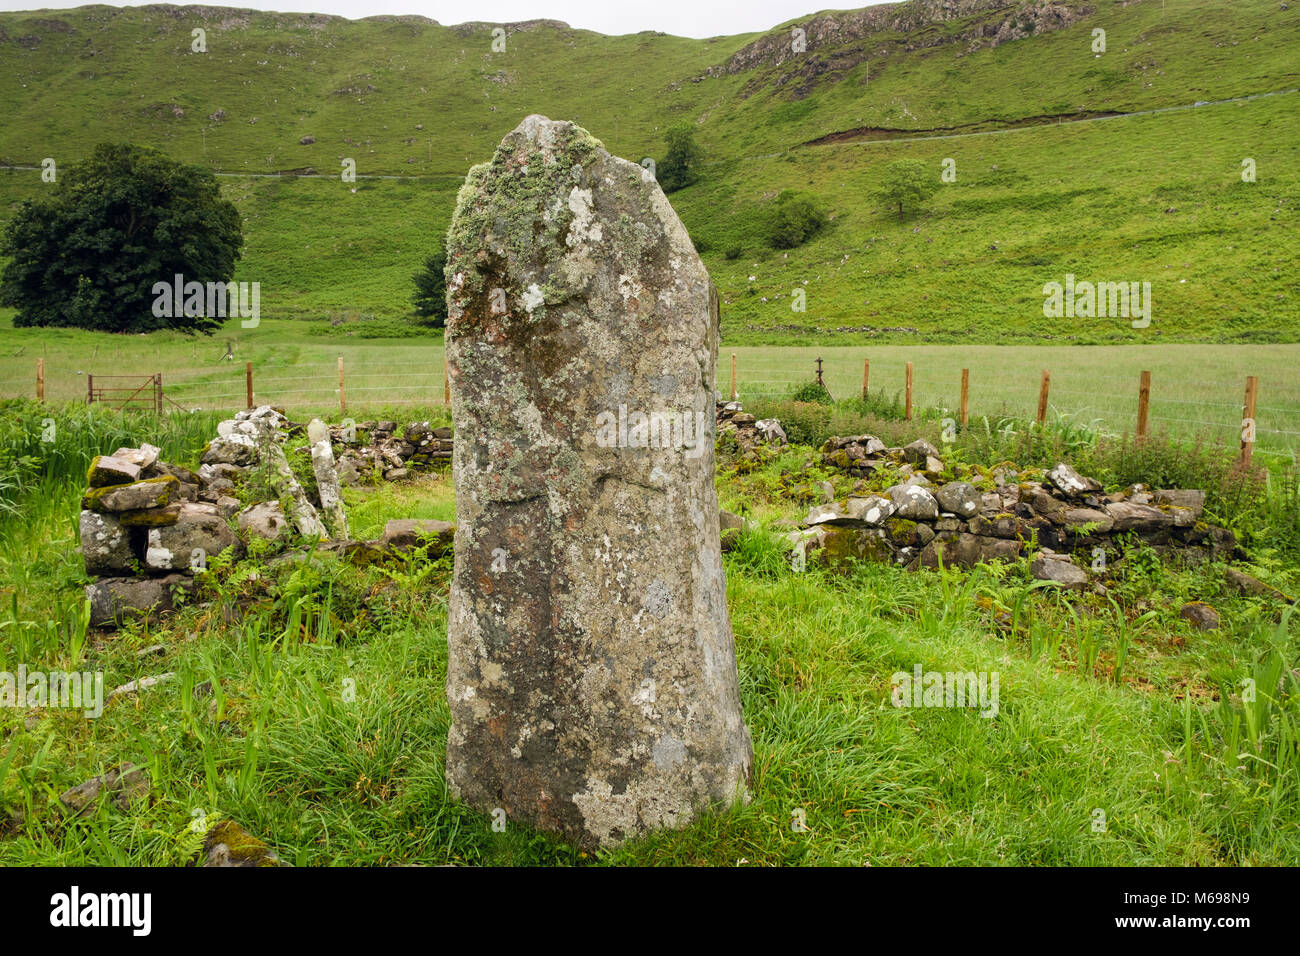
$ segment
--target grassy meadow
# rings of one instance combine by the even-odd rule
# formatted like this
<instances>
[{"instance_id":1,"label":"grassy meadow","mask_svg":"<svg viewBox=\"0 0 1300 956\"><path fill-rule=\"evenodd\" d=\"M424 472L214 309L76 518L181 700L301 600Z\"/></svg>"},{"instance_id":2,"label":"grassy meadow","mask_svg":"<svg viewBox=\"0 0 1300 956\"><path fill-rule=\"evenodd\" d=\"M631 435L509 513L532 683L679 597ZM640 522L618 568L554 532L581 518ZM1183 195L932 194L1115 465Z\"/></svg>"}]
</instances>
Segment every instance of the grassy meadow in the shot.
<instances>
[{"instance_id":1,"label":"grassy meadow","mask_svg":"<svg viewBox=\"0 0 1300 956\"><path fill-rule=\"evenodd\" d=\"M216 561L203 595L167 621L130 625L111 635L87 631L78 598L85 578L76 548L77 501L85 456L115 443L152 439L174 460L191 462L218 416L177 414L161 432L152 418L70 407L58 412L58 451L41 446L33 413L6 416L5 447L45 458L24 480L22 513L0 518L0 668L101 669L106 688L167 671L172 680L111 702L96 721L65 711L0 709L0 865L186 865L196 857L204 828L229 817L263 838L291 865L469 864L474 865L1277 865L1300 854L1295 623L1278 600L1232 593L1218 564L1178 570L1136 547L1106 573L1107 595L1070 596L1033 582L1023 561L964 573L859 565L846 573L794 572L779 528L806 512L810 484L829 479L842 496L852 480L820 467L813 448L796 445L753 465L721 446L717 484L722 505L746 513L755 525L724 560L745 715L756 745L751 803L592 856L517 824L493 833L491 820L448 800L442 770L448 716L444 694L449 558L414 557L402 567L358 569L331 556L278 564L257 553L234 565ZM924 669L998 672L999 713L891 706L891 674ZM393 517L455 518L450 475L436 472L409 484L347 490L355 535L374 535ZM69 816L55 800L61 791L124 760L147 767L152 797L124 812L107 801L85 817ZM1293 594L1300 585L1296 563L1276 550L1300 546L1300 526L1270 525L1259 501L1235 505L1261 537L1242 536L1256 557L1249 570ZM1162 446L1154 453L1184 478L1214 478L1210 508L1227 509L1231 484L1215 458ZM1129 453L1100 441L1074 451L1080 466L1120 482ZM846 405L836 410L893 441L919 427ZM1197 632L1177 615L1182 602L1211 601L1224 622L1217 632ZM959 443L944 456L990 458L995 449ZM1048 431L1036 457L1049 460L1067 435ZM1255 702L1239 699L1247 676L1261 689Z\"/></svg>"}]
</instances>

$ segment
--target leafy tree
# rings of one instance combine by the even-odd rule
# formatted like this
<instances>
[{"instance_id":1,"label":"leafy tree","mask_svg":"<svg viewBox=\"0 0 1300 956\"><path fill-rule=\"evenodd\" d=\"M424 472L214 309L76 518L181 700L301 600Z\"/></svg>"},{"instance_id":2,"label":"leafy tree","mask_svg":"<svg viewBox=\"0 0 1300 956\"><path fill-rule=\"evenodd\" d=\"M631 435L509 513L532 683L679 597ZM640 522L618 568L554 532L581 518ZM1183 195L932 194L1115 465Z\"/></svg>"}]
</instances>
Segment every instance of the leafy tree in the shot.
<instances>
[{"instance_id":1,"label":"leafy tree","mask_svg":"<svg viewBox=\"0 0 1300 956\"><path fill-rule=\"evenodd\" d=\"M444 276L447 257L444 246L440 242L435 245L434 252L426 259L422 268L411 277L416 287L412 299L417 316L424 320L426 324L434 328L444 327L447 317L446 289Z\"/></svg>"},{"instance_id":2,"label":"leafy tree","mask_svg":"<svg viewBox=\"0 0 1300 956\"><path fill-rule=\"evenodd\" d=\"M693 184L699 179L696 168L704 155L694 138L694 131L689 125L683 124L669 129L665 135L666 152L662 162L657 165L657 179L666 194Z\"/></svg>"},{"instance_id":3,"label":"leafy tree","mask_svg":"<svg viewBox=\"0 0 1300 956\"><path fill-rule=\"evenodd\" d=\"M99 144L85 161L62 171L47 194L23 203L0 238L0 254L11 258L0 276L0 304L17 307L14 326L57 326L130 333L168 328L190 333L212 334L225 320L216 316L193 315L155 316L155 282L172 283L178 273L186 283L229 282L243 243L239 210L221 197L215 177L202 168L180 164L154 149L126 144Z\"/></svg>"},{"instance_id":4,"label":"leafy tree","mask_svg":"<svg viewBox=\"0 0 1300 956\"><path fill-rule=\"evenodd\" d=\"M768 238L772 246L779 249L793 248L807 241L824 229L829 221L826 211L817 198L808 194L785 190L778 196L770 217L768 228Z\"/></svg>"},{"instance_id":5,"label":"leafy tree","mask_svg":"<svg viewBox=\"0 0 1300 956\"><path fill-rule=\"evenodd\" d=\"M902 158L891 163L886 167L884 180L876 194L889 205L897 207L900 220L908 213L918 211L923 203L937 191L939 183L937 177L931 168L921 161Z\"/></svg>"}]
</instances>

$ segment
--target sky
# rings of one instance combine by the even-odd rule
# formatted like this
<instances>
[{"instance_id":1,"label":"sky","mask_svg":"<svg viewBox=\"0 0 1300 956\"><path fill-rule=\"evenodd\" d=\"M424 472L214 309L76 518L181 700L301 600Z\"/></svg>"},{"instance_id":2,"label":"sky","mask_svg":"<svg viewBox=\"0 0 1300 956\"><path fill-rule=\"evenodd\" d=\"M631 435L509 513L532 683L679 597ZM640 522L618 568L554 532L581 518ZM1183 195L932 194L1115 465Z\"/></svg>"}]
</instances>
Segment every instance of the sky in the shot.
<instances>
[{"instance_id":1,"label":"sky","mask_svg":"<svg viewBox=\"0 0 1300 956\"><path fill-rule=\"evenodd\" d=\"M884 0L849 0L845 7L821 6L827 0L485 0L438 2L423 0L257 0L246 2L209 0L208 5L292 12L314 12L354 18L383 14L420 15L447 25L470 21L509 22L543 18L565 21L569 26L615 35L651 30L682 36L698 38L765 31L781 23L824 9L855 9L880 3ZM0 11L73 8L83 3L45 0L0 0ZM110 0L100 0L114 6L139 6L144 4L115 3Z\"/></svg>"}]
</instances>

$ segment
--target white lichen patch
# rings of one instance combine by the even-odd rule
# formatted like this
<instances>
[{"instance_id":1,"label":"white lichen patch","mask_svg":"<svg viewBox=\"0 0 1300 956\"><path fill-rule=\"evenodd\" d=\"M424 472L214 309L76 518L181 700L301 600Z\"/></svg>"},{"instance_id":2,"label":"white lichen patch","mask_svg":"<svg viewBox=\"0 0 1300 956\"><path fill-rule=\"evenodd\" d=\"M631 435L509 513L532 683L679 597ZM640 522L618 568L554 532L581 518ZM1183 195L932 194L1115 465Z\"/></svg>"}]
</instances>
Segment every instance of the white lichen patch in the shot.
<instances>
[{"instance_id":1,"label":"white lichen patch","mask_svg":"<svg viewBox=\"0 0 1300 956\"><path fill-rule=\"evenodd\" d=\"M570 192L568 198L568 207L573 216L566 239L566 244L571 247L587 242L600 242L603 237L603 226L594 216L592 191L588 189L581 189L575 186Z\"/></svg>"}]
</instances>

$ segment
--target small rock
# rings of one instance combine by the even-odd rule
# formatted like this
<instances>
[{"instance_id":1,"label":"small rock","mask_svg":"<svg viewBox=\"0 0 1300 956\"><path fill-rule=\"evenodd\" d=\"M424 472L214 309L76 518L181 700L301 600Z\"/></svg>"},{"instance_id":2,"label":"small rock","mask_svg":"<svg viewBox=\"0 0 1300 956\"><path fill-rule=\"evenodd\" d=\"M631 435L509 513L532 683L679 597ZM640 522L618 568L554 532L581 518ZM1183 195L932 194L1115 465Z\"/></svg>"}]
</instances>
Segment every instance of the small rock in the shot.
<instances>
[{"instance_id":1,"label":"small rock","mask_svg":"<svg viewBox=\"0 0 1300 956\"><path fill-rule=\"evenodd\" d=\"M1089 579L1087 572L1077 566L1073 562L1052 555L1042 554L1031 562L1030 569L1031 575L1038 580L1054 581L1069 590L1084 590Z\"/></svg>"},{"instance_id":2,"label":"small rock","mask_svg":"<svg viewBox=\"0 0 1300 956\"><path fill-rule=\"evenodd\" d=\"M84 815L91 810L102 795L112 795L114 805L123 810L127 810L133 800L148 796L150 783L146 771L130 763L124 763L65 791L59 798L60 802L79 816Z\"/></svg>"},{"instance_id":3,"label":"small rock","mask_svg":"<svg viewBox=\"0 0 1300 956\"><path fill-rule=\"evenodd\" d=\"M1080 476L1072 467L1065 463L1059 463L1048 472L1048 478L1060 491L1069 496L1077 496L1090 492L1101 492L1101 485L1093 479Z\"/></svg>"},{"instance_id":4,"label":"small rock","mask_svg":"<svg viewBox=\"0 0 1300 956\"><path fill-rule=\"evenodd\" d=\"M174 672L168 672L159 675L142 678L129 682L116 688L107 695L106 702L110 701L119 696L123 696L134 693L171 680L176 676Z\"/></svg>"},{"instance_id":5,"label":"small rock","mask_svg":"<svg viewBox=\"0 0 1300 956\"><path fill-rule=\"evenodd\" d=\"M204 858L203 867L275 867L279 865L277 855L265 842L254 837L233 821L223 821L210 829L205 836L203 848Z\"/></svg>"},{"instance_id":6,"label":"small rock","mask_svg":"<svg viewBox=\"0 0 1300 956\"><path fill-rule=\"evenodd\" d=\"M1153 492L1153 498L1156 505L1168 506L1187 509L1192 512L1194 518L1199 518L1203 512L1206 497L1206 493L1202 490L1188 489L1163 489Z\"/></svg>"},{"instance_id":7,"label":"small rock","mask_svg":"<svg viewBox=\"0 0 1300 956\"><path fill-rule=\"evenodd\" d=\"M1289 603L1293 600L1283 592L1251 575L1233 568L1227 568L1225 572L1225 578L1230 585L1240 593L1249 596L1264 596Z\"/></svg>"},{"instance_id":8,"label":"small rock","mask_svg":"<svg viewBox=\"0 0 1300 956\"><path fill-rule=\"evenodd\" d=\"M720 531L722 552L729 552L734 546L736 540L744 529L745 523L743 518L721 508L719 512Z\"/></svg>"},{"instance_id":9,"label":"small rock","mask_svg":"<svg viewBox=\"0 0 1300 956\"><path fill-rule=\"evenodd\" d=\"M142 467L124 458L100 455L93 459L87 473L87 484L91 489L134 482L139 480Z\"/></svg>"},{"instance_id":10,"label":"small rock","mask_svg":"<svg viewBox=\"0 0 1300 956\"><path fill-rule=\"evenodd\" d=\"M380 542L390 548L402 550L413 549L433 538L429 552L435 555L444 553L451 548L454 540L455 524L433 519L393 519L386 523Z\"/></svg>"},{"instance_id":11,"label":"small rock","mask_svg":"<svg viewBox=\"0 0 1300 956\"><path fill-rule=\"evenodd\" d=\"M1179 616L1193 625L1196 629L1204 631L1217 630L1220 624L1220 618L1218 612L1209 605L1202 602L1189 602L1180 609Z\"/></svg>"},{"instance_id":12,"label":"small rock","mask_svg":"<svg viewBox=\"0 0 1300 956\"><path fill-rule=\"evenodd\" d=\"M937 459L940 453L931 443L924 439L919 439L901 448L901 457L914 466L924 466L929 458ZM939 470L943 470L941 464Z\"/></svg>"}]
</instances>

